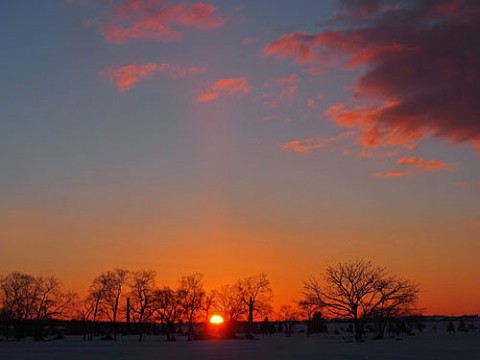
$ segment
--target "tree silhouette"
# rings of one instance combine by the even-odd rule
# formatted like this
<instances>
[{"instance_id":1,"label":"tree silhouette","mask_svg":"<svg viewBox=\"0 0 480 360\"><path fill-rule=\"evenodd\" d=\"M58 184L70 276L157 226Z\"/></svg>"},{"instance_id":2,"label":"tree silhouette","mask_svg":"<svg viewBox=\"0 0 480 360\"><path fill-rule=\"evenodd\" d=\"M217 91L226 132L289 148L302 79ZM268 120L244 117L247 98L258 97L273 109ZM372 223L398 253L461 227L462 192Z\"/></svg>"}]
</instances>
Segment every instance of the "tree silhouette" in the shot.
<instances>
[{"instance_id":1,"label":"tree silhouette","mask_svg":"<svg viewBox=\"0 0 480 360\"><path fill-rule=\"evenodd\" d=\"M144 323L150 320L156 312L158 305L155 301L154 293L155 291L155 279L156 273L152 270L140 270L132 273L130 281L130 285L131 289L130 294L132 298L132 310L135 315L135 319L139 326L139 341L142 341L143 337L143 327Z\"/></svg>"},{"instance_id":2,"label":"tree silhouette","mask_svg":"<svg viewBox=\"0 0 480 360\"><path fill-rule=\"evenodd\" d=\"M102 308L102 313L109 319L112 324L113 339L117 341L117 324L119 312L119 309L127 281L128 271L123 269L116 269L114 270L103 273L93 280L92 287L101 294L100 301L100 305Z\"/></svg>"},{"instance_id":3,"label":"tree silhouette","mask_svg":"<svg viewBox=\"0 0 480 360\"><path fill-rule=\"evenodd\" d=\"M182 314L182 308L178 291L175 291L169 287L164 287L155 292L155 302L157 303L158 311L157 309L158 316L160 320L165 326L165 330L167 341L174 341L175 325L178 320Z\"/></svg>"},{"instance_id":4,"label":"tree silhouette","mask_svg":"<svg viewBox=\"0 0 480 360\"><path fill-rule=\"evenodd\" d=\"M193 325L198 320L199 314L203 307L205 298L205 292L203 288L204 281L203 280L203 275L199 273L196 273L191 275L182 277L180 281L180 285L178 293L183 311L182 312L188 325L188 340L192 340L194 335L194 330Z\"/></svg>"},{"instance_id":5,"label":"tree silhouette","mask_svg":"<svg viewBox=\"0 0 480 360\"><path fill-rule=\"evenodd\" d=\"M303 292L303 298L298 302L298 306L300 310L306 318L307 328L306 332L307 338L312 332L312 321L315 313L319 313L324 306L321 295L320 290L321 288L319 283L314 278L310 278L309 281L305 282Z\"/></svg>"},{"instance_id":6,"label":"tree silhouette","mask_svg":"<svg viewBox=\"0 0 480 360\"><path fill-rule=\"evenodd\" d=\"M228 337L234 337L237 329L237 322L242 316L246 314L244 303L237 285L225 284L216 293L215 309L220 313L221 313L225 320L225 335Z\"/></svg>"},{"instance_id":7,"label":"tree silhouette","mask_svg":"<svg viewBox=\"0 0 480 360\"><path fill-rule=\"evenodd\" d=\"M374 317L386 319L400 312L407 313L412 307L417 299L418 287L410 282L389 274L385 268L372 265L371 261L361 260L354 260L326 268L325 287L321 287L319 282L314 278L310 278L304 285L304 292L311 295L311 299L316 299L317 305L326 307L333 315L353 320L356 341L362 341L366 325Z\"/></svg>"},{"instance_id":8,"label":"tree silhouette","mask_svg":"<svg viewBox=\"0 0 480 360\"><path fill-rule=\"evenodd\" d=\"M17 335L22 335L19 333L22 322L29 320L33 322L34 337L37 341L43 338L43 328L42 323L46 320L54 318L67 317L72 311L72 307L76 298L76 294L72 292L67 292L63 291L61 284L57 278L53 277L36 277L25 273L12 272L0 280L0 284L2 295L2 302L4 315L7 321L7 331L6 336L8 341L9 333L8 334L9 322L13 322L16 326Z\"/></svg>"},{"instance_id":9,"label":"tree silhouette","mask_svg":"<svg viewBox=\"0 0 480 360\"><path fill-rule=\"evenodd\" d=\"M252 329L253 331L253 322L255 318L259 316L262 317L268 315L272 310L270 303L273 297L273 292L270 286L270 282L264 273L257 274L259 275L247 277L237 282L237 288L244 308L244 312L248 315L248 320L247 337L253 338Z\"/></svg>"}]
</instances>

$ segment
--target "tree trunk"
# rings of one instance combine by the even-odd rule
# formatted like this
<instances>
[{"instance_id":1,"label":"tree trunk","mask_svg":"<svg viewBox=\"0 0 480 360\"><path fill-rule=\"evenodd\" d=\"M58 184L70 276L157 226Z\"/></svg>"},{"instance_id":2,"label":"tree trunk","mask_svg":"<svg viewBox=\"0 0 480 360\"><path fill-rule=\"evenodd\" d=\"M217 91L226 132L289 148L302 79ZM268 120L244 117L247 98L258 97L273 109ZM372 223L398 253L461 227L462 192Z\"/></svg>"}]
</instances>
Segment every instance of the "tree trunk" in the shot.
<instances>
[{"instance_id":1,"label":"tree trunk","mask_svg":"<svg viewBox=\"0 0 480 360\"><path fill-rule=\"evenodd\" d=\"M355 335L355 341L359 342L363 341L363 325L359 322L361 321L356 320L354 323Z\"/></svg>"},{"instance_id":2,"label":"tree trunk","mask_svg":"<svg viewBox=\"0 0 480 360\"><path fill-rule=\"evenodd\" d=\"M249 302L248 322L247 337L249 338L253 338L253 310L254 306L252 297L250 297Z\"/></svg>"},{"instance_id":3,"label":"tree trunk","mask_svg":"<svg viewBox=\"0 0 480 360\"><path fill-rule=\"evenodd\" d=\"M377 339L384 339L384 336L387 324L387 320L385 319L381 319L379 325L379 330L377 335Z\"/></svg>"}]
</instances>

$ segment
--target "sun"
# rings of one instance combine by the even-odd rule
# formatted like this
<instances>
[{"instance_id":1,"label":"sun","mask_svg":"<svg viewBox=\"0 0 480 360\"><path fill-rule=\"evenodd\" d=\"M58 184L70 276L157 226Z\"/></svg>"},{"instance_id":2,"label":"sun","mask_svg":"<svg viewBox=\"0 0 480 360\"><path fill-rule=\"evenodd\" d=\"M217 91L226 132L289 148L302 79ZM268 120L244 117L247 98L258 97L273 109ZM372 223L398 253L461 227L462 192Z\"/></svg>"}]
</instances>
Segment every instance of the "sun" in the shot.
<instances>
[{"instance_id":1,"label":"sun","mask_svg":"<svg viewBox=\"0 0 480 360\"><path fill-rule=\"evenodd\" d=\"M220 315L217 314L210 317L210 323L214 325L219 325L223 323L224 321L223 317Z\"/></svg>"}]
</instances>

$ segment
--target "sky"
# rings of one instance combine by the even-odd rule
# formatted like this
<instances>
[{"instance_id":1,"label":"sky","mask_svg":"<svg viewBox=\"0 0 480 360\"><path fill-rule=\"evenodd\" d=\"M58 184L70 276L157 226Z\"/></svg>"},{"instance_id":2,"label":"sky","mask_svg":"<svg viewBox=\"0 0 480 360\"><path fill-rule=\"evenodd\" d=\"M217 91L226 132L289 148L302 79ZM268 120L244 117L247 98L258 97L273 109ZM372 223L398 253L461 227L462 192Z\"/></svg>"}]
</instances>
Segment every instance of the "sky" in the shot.
<instances>
[{"instance_id":1,"label":"sky","mask_svg":"<svg viewBox=\"0 0 480 360\"><path fill-rule=\"evenodd\" d=\"M166 0L18 0L0 2L0 12L4 15L0 27L0 209L0 274L16 271L60 277L66 286L85 292L95 275L115 267L156 269L159 283L174 284L180 276L198 271L204 273L207 287L215 287L260 272L269 274L277 306L299 297L303 281L312 275L321 274L327 265L363 257L419 284L421 305L427 314L469 314L480 312L479 263L480 245L480 64L480 3L472 0L403 1L383 0L336 1L300 0L220 0L207 2Z\"/></svg>"}]
</instances>

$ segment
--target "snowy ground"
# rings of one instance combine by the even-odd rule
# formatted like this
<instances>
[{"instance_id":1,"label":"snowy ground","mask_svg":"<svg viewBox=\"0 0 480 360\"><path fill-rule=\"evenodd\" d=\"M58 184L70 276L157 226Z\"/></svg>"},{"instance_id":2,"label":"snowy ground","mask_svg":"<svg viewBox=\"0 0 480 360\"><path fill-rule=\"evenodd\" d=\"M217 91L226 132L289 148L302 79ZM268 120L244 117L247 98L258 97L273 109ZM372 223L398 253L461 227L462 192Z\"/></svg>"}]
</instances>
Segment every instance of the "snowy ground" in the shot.
<instances>
[{"instance_id":1,"label":"snowy ground","mask_svg":"<svg viewBox=\"0 0 480 360\"><path fill-rule=\"evenodd\" d=\"M290 338L279 335L268 337L259 336L258 340L224 340L187 342L182 337L176 343L166 343L163 338L151 336L140 344L134 336L124 337L116 343L103 341L83 342L81 338L69 337L62 341L39 342L28 341L16 342L0 342L0 359L41 359L61 360L94 359L113 359L117 360L136 359L148 360L155 359L195 360L200 359L240 359L244 360L265 359L395 359L480 359L480 332L449 335L444 331L436 333L429 331L414 336L404 337L400 340L391 339L381 341L369 340L364 343L347 342L337 335L319 335L307 338L299 333Z\"/></svg>"}]
</instances>

